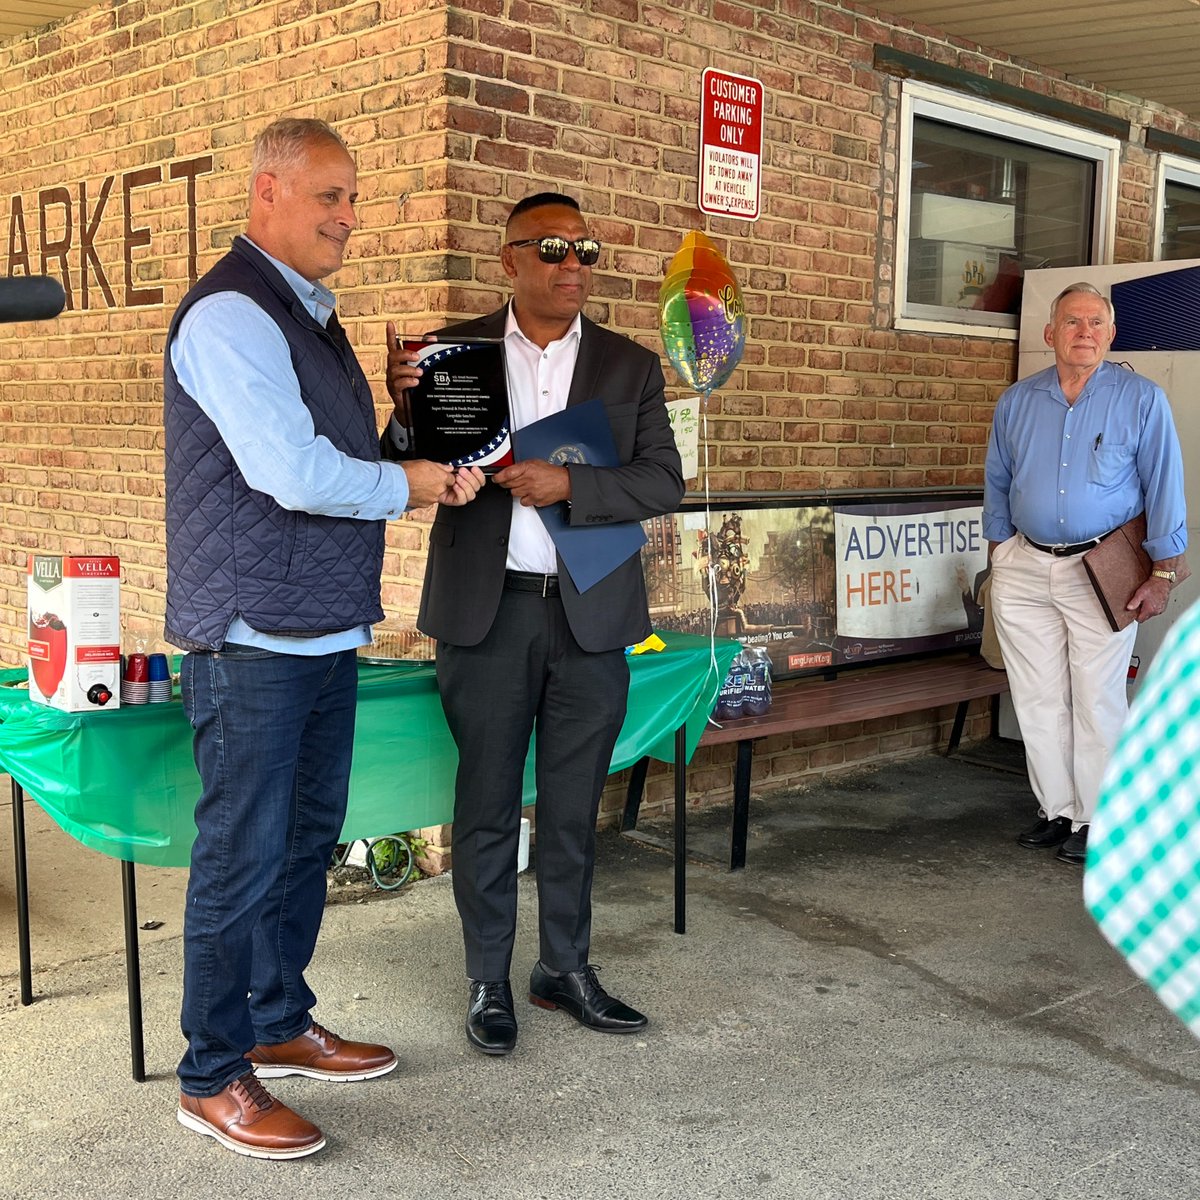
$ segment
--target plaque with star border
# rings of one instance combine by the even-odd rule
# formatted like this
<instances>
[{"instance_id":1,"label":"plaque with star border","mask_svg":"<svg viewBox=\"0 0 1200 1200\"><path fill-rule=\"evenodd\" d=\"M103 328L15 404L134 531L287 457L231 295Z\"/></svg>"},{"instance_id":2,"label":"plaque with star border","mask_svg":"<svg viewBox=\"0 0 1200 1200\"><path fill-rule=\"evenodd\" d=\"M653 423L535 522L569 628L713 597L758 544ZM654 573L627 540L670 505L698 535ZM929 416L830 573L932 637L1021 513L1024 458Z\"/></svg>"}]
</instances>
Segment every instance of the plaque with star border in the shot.
<instances>
[{"instance_id":1,"label":"plaque with star border","mask_svg":"<svg viewBox=\"0 0 1200 1200\"><path fill-rule=\"evenodd\" d=\"M488 475L512 463L511 423L502 339L467 338L434 342L404 340L403 349L417 354L423 377L409 395L411 452L419 457L457 467L476 466Z\"/></svg>"}]
</instances>

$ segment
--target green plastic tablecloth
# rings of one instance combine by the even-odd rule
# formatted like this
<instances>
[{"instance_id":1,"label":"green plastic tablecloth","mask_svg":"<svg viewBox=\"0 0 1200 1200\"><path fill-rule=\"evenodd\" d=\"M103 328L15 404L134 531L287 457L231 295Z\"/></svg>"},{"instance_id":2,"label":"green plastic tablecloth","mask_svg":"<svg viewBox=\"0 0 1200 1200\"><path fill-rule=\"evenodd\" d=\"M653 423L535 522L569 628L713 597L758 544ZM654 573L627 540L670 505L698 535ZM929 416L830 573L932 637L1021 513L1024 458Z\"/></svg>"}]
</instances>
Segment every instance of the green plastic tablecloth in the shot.
<instances>
[{"instance_id":1,"label":"green plastic tablecloth","mask_svg":"<svg viewBox=\"0 0 1200 1200\"><path fill-rule=\"evenodd\" d=\"M25 670L0 671L0 764L66 832L90 848L127 861L158 866L187 866L195 831L193 811L200 787L192 756L192 732L177 694L170 703L126 707L118 710L66 713L31 702L23 688ZM359 670L358 709L349 808L342 839L349 840L435 825L451 819L457 755L440 707L432 662L398 662L386 665L362 662ZM668 762L674 761L674 731L686 720L686 753L690 760L739 643L718 638L714 658L708 639L664 630L665 651L629 657L631 684L627 715L609 770L621 770L646 755ZM526 772L525 803L533 800L531 765Z\"/></svg>"}]
</instances>

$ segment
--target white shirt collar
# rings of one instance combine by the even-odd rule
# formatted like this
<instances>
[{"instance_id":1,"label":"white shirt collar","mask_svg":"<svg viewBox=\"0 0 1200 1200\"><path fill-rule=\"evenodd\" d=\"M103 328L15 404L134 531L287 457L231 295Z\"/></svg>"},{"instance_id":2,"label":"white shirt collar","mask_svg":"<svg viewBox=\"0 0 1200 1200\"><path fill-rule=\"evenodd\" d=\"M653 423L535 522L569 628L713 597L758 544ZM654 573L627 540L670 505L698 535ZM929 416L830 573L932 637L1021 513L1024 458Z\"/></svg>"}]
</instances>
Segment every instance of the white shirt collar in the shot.
<instances>
[{"instance_id":1,"label":"white shirt collar","mask_svg":"<svg viewBox=\"0 0 1200 1200\"><path fill-rule=\"evenodd\" d=\"M535 345L521 330L515 316L514 307L510 300L507 307L504 337L507 339L514 335L530 345ZM568 327L562 338L556 340L565 341L574 335L577 339L581 337L582 326L581 321L581 314L576 314L576 316Z\"/></svg>"}]
</instances>

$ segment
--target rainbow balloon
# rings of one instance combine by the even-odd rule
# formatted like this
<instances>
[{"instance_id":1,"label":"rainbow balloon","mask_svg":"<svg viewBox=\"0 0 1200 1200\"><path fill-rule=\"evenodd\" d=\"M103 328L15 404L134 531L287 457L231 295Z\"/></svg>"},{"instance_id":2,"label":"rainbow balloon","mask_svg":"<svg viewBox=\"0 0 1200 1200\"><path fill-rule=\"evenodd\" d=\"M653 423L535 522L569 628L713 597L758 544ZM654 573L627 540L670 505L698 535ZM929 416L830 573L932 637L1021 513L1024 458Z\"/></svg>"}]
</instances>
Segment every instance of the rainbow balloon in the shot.
<instances>
[{"instance_id":1,"label":"rainbow balloon","mask_svg":"<svg viewBox=\"0 0 1200 1200\"><path fill-rule=\"evenodd\" d=\"M724 257L704 234L690 231L668 266L660 291L659 304L660 330L667 355L684 384L707 396L729 378L741 359L745 343L745 313L740 288Z\"/></svg>"}]
</instances>

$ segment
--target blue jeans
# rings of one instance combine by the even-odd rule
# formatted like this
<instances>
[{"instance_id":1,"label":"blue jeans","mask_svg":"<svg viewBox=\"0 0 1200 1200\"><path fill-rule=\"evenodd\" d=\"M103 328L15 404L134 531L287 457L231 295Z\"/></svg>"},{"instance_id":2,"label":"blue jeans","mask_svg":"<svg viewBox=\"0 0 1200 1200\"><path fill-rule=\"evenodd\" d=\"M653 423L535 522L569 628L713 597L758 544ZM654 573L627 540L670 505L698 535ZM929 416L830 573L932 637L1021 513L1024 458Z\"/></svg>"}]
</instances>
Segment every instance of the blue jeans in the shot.
<instances>
[{"instance_id":1,"label":"blue jeans","mask_svg":"<svg viewBox=\"0 0 1200 1200\"><path fill-rule=\"evenodd\" d=\"M256 1043L275 1044L293 1039L308 1027L315 997L302 976L312 957L325 903L327 868L345 817L357 695L357 660L354 651L311 657L279 654L241 646L227 646L220 652L185 655L180 676L185 709L195 732L194 753L203 788L194 814L198 832L192 852L184 928L184 984L181 1025L189 1045L177 1071L183 1092L196 1096L214 1095L249 1068L244 1056Z\"/></svg>"}]
</instances>

